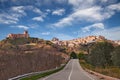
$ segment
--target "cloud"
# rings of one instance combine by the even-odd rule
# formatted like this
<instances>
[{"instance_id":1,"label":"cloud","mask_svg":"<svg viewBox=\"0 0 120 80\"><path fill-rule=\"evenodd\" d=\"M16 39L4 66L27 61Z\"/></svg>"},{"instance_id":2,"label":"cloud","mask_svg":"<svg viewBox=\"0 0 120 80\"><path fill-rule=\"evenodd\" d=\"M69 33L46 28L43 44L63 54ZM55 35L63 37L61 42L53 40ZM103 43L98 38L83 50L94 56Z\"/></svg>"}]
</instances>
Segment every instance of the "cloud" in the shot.
<instances>
[{"instance_id":1,"label":"cloud","mask_svg":"<svg viewBox=\"0 0 120 80\"><path fill-rule=\"evenodd\" d=\"M120 3L116 3L118 4L113 4L108 6L107 8L111 10L115 10L120 11Z\"/></svg>"},{"instance_id":2,"label":"cloud","mask_svg":"<svg viewBox=\"0 0 120 80\"><path fill-rule=\"evenodd\" d=\"M40 9L33 6L28 6L28 10L29 9L38 14L40 16L34 17L31 19L35 21L39 21L43 22L45 20L42 18L45 18L47 14L42 12Z\"/></svg>"},{"instance_id":3,"label":"cloud","mask_svg":"<svg viewBox=\"0 0 120 80\"><path fill-rule=\"evenodd\" d=\"M66 26L72 25L72 21L75 20L70 16L65 18L64 18L60 20L56 23L50 25L52 26L49 27L55 28L53 27L58 27L58 28Z\"/></svg>"},{"instance_id":4,"label":"cloud","mask_svg":"<svg viewBox=\"0 0 120 80\"><path fill-rule=\"evenodd\" d=\"M36 1L35 5L40 6L50 6L54 4L52 3L58 4L62 4L62 5L67 3L67 0L33 0L35 3Z\"/></svg>"},{"instance_id":5,"label":"cloud","mask_svg":"<svg viewBox=\"0 0 120 80\"><path fill-rule=\"evenodd\" d=\"M54 0L52 0L57 2L55 3L64 4L68 2L68 0Z\"/></svg>"},{"instance_id":6,"label":"cloud","mask_svg":"<svg viewBox=\"0 0 120 80\"><path fill-rule=\"evenodd\" d=\"M74 37L70 35L59 33L57 33L52 36L59 38L61 40L69 40L74 39Z\"/></svg>"},{"instance_id":7,"label":"cloud","mask_svg":"<svg viewBox=\"0 0 120 80\"><path fill-rule=\"evenodd\" d=\"M46 14L45 14L38 8L34 6L24 6L26 11L27 10L28 10L33 12L44 17Z\"/></svg>"},{"instance_id":8,"label":"cloud","mask_svg":"<svg viewBox=\"0 0 120 80\"><path fill-rule=\"evenodd\" d=\"M54 10L52 13L52 15L57 15L61 16L65 13L65 9L56 9L58 10Z\"/></svg>"},{"instance_id":9,"label":"cloud","mask_svg":"<svg viewBox=\"0 0 120 80\"><path fill-rule=\"evenodd\" d=\"M113 4L117 2L117 0L85 0L87 1L81 0L68 0L68 4L72 5L74 9L79 9L77 8L82 9L88 8L94 6L103 6L103 4L105 8L107 5Z\"/></svg>"},{"instance_id":10,"label":"cloud","mask_svg":"<svg viewBox=\"0 0 120 80\"><path fill-rule=\"evenodd\" d=\"M91 30L92 29L104 29L104 24L102 23L96 23L91 25L90 25L83 28L82 29L83 32L87 32Z\"/></svg>"},{"instance_id":11,"label":"cloud","mask_svg":"<svg viewBox=\"0 0 120 80\"><path fill-rule=\"evenodd\" d=\"M52 3L59 4L66 4L67 2L67 0L0 0L0 4L1 3L5 5L9 4L7 3L11 4L7 6L16 5L29 5L42 6L48 6L54 4Z\"/></svg>"},{"instance_id":12,"label":"cloud","mask_svg":"<svg viewBox=\"0 0 120 80\"><path fill-rule=\"evenodd\" d=\"M26 30L31 29L35 29L39 27L39 25L37 24L29 24L27 25L14 25L9 27L13 28L17 28Z\"/></svg>"},{"instance_id":13,"label":"cloud","mask_svg":"<svg viewBox=\"0 0 120 80\"><path fill-rule=\"evenodd\" d=\"M81 0L68 0L68 3L73 6L74 10L75 9L81 8L80 9L91 7L94 3L95 5L95 0L85 0L87 1Z\"/></svg>"},{"instance_id":14,"label":"cloud","mask_svg":"<svg viewBox=\"0 0 120 80\"><path fill-rule=\"evenodd\" d=\"M43 22L45 20L42 18L45 18L47 14L42 12L40 9L34 6L26 6L26 11L27 9L32 11L33 11L33 12L38 14L40 16L34 17L33 16L32 20L39 21Z\"/></svg>"},{"instance_id":15,"label":"cloud","mask_svg":"<svg viewBox=\"0 0 120 80\"><path fill-rule=\"evenodd\" d=\"M15 24L20 20L18 19L24 16L26 16L26 14L24 10L24 6L16 6L9 8L9 10L5 11L3 11L0 15L0 24Z\"/></svg>"},{"instance_id":16,"label":"cloud","mask_svg":"<svg viewBox=\"0 0 120 80\"><path fill-rule=\"evenodd\" d=\"M104 18L100 11L102 10L102 8L97 6L96 7L86 8L88 9L77 10L71 14L66 17L61 19L57 22L51 25L54 27L62 27L71 25L75 22L84 21L93 22L102 21Z\"/></svg>"},{"instance_id":17,"label":"cloud","mask_svg":"<svg viewBox=\"0 0 120 80\"><path fill-rule=\"evenodd\" d=\"M119 9L120 3L114 4L115 5L111 4L109 6L105 6L103 9L102 5L96 5L96 1L94 0L89 0L85 1L81 0L69 0L69 3L73 5L73 12L66 17L65 17L61 19L57 22L52 24L51 25L52 28L55 27L59 28L62 27L70 26L77 22L78 23L82 22L83 21L89 22L92 23L96 23L96 22L98 23L103 21L109 18L115 14L116 10L120 11Z\"/></svg>"},{"instance_id":18,"label":"cloud","mask_svg":"<svg viewBox=\"0 0 120 80\"><path fill-rule=\"evenodd\" d=\"M107 0L101 0L101 2L104 2L102 3L109 1Z\"/></svg>"},{"instance_id":19,"label":"cloud","mask_svg":"<svg viewBox=\"0 0 120 80\"><path fill-rule=\"evenodd\" d=\"M25 7L23 6L13 6L15 7L11 7L11 11L24 15L26 15L25 11Z\"/></svg>"},{"instance_id":20,"label":"cloud","mask_svg":"<svg viewBox=\"0 0 120 80\"><path fill-rule=\"evenodd\" d=\"M52 11L50 9L46 9L46 13L47 11L48 13Z\"/></svg>"},{"instance_id":21,"label":"cloud","mask_svg":"<svg viewBox=\"0 0 120 80\"><path fill-rule=\"evenodd\" d=\"M42 32L44 33L40 33L43 35L50 35L50 32Z\"/></svg>"},{"instance_id":22,"label":"cloud","mask_svg":"<svg viewBox=\"0 0 120 80\"><path fill-rule=\"evenodd\" d=\"M26 25L33 29L34 27L34 29L39 27L39 25L35 23L33 24L28 23L30 24Z\"/></svg>"},{"instance_id":23,"label":"cloud","mask_svg":"<svg viewBox=\"0 0 120 80\"><path fill-rule=\"evenodd\" d=\"M40 21L44 21L43 18L44 17L46 17L46 13L45 15L40 9L33 6L14 6L9 8L7 9L9 10L1 12L0 17L0 24L17 24L18 23L20 18L26 16L27 16L26 10L27 11L28 10L33 12L36 13L42 17L36 17L32 19L35 20Z\"/></svg>"},{"instance_id":24,"label":"cloud","mask_svg":"<svg viewBox=\"0 0 120 80\"><path fill-rule=\"evenodd\" d=\"M120 31L120 26L118 27L113 27L111 28L98 31L95 31L91 33L95 35L100 35L104 36L108 39L113 40L120 40L120 35L119 37Z\"/></svg>"},{"instance_id":25,"label":"cloud","mask_svg":"<svg viewBox=\"0 0 120 80\"><path fill-rule=\"evenodd\" d=\"M78 30L80 31L76 31L73 33L79 37L83 37L87 36L94 35L98 36L101 35L108 39L113 40L120 40L120 35L119 37L120 31L120 26L116 27L118 26L113 27L109 28L110 27L102 29L100 28L99 30L99 28L96 30L90 30L90 31L85 33L85 31L84 33L82 29Z\"/></svg>"},{"instance_id":26,"label":"cloud","mask_svg":"<svg viewBox=\"0 0 120 80\"><path fill-rule=\"evenodd\" d=\"M45 17L47 16L47 14L42 12L40 9L36 8L34 8L33 12L37 13L41 16L33 17L32 20L37 21L43 22Z\"/></svg>"},{"instance_id":27,"label":"cloud","mask_svg":"<svg viewBox=\"0 0 120 80\"><path fill-rule=\"evenodd\" d=\"M21 29L25 29L26 30L30 28L27 26L22 25L18 25L16 26L10 26L13 27Z\"/></svg>"},{"instance_id":28,"label":"cloud","mask_svg":"<svg viewBox=\"0 0 120 80\"><path fill-rule=\"evenodd\" d=\"M32 18L32 20L39 21L43 22L44 21L43 17L39 16L40 17L36 17Z\"/></svg>"},{"instance_id":29,"label":"cloud","mask_svg":"<svg viewBox=\"0 0 120 80\"><path fill-rule=\"evenodd\" d=\"M40 14L44 14L43 13L40 9L36 8L33 8L33 12Z\"/></svg>"},{"instance_id":30,"label":"cloud","mask_svg":"<svg viewBox=\"0 0 120 80\"><path fill-rule=\"evenodd\" d=\"M16 24L17 22L16 20L11 20L11 19L5 19L4 16L0 17L0 24ZM1 16L1 15L0 15Z\"/></svg>"}]
</instances>

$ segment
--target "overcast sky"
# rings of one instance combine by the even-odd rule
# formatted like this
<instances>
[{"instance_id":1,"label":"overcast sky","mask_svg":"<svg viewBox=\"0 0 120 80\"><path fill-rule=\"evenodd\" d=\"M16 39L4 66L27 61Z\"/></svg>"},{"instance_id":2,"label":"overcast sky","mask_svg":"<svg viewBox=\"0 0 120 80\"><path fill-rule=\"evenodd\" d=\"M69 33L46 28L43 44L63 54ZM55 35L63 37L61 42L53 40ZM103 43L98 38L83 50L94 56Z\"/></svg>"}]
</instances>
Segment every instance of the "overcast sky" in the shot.
<instances>
[{"instance_id":1,"label":"overcast sky","mask_svg":"<svg viewBox=\"0 0 120 80\"><path fill-rule=\"evenodd\" d=\"M54 37L60 38L62 40L68 40L80 37L83 37L91 35L100 35L104 36L108 39L116 40L120 40L120 1L116 0L0 0L0 40L5 39L6 35L10 33L23 33L24 30L28 30L31 37L36 37L45 39L49 40L53 38Z\"/></svg>"}]
</instances>

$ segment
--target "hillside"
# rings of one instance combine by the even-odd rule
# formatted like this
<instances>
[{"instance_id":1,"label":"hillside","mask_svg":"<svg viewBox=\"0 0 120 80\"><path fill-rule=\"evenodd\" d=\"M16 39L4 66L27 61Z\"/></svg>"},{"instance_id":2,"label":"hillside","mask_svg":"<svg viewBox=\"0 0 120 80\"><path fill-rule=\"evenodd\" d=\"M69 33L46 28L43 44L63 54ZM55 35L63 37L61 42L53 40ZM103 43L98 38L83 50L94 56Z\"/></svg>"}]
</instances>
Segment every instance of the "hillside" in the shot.
<instances>
[{"instance_id":1,"label":"hillside","mask_svg":"<svg viewBox=\"0 0 120 80\"><path fill-rule=\"evenodd\" d=\"M89 46L95 43L100 42L105 42L106 41L113 44L115 46L119 45L118 42L117 42L110 40L107 39L103 36L87 36L87 37L72 39L74 40L60 40L57 38L53 38L51 41L53 44L64 47L68 53L72 52L73 51L77 53L81 52L80 51L85 49L85 51L87 50L87 47L85 46ZM86 53L88 52L86 52L84 52Z\"/></svg>"},{"instance_id":2,"label":"hillside","mask_svg":"<svg viewBox=\"0 0 120 80\"><path fill-rule=\"evenodd\" d=\"M21 38L17 39L6 39L1 41L0 44L0 72L1 80L5 80L11 77L12 77L22 74L28 73L30 72L41 71L54 68L58 66L60 66L60 64L62 64L66 62L66 61L69 57L65 54L64 53L59 51L59 49L53 47L51 42L36 38Z\"/></svg>"},{"instance_id":3,"label":"hillside","mask_svg":"<svg viewBox=\"0 0 120 80\"><path fill-rule=\"evenodd\" d=\"M54 68L60 66L60 65L65 63L69 58L69 56L67 56L72 54L70 53L74 53L74 52L78 54L82 52L82 53L87 54L88 54L91 52L92 48L94 48L96 44L103 42L107 42L113 45L113 46L117 46L120 45L115 42L116 41L109 40L102 36L89 36L87 37L74 39L72 40L67 40L65 41L57 39L59 38L54 38L50 41L36 38L26 38L8 39L8 38L1 41L0 42L0 74L2 80L5 80L12 77L22 74L38 71L41 71Z\"/></svg>"}]
</instances>

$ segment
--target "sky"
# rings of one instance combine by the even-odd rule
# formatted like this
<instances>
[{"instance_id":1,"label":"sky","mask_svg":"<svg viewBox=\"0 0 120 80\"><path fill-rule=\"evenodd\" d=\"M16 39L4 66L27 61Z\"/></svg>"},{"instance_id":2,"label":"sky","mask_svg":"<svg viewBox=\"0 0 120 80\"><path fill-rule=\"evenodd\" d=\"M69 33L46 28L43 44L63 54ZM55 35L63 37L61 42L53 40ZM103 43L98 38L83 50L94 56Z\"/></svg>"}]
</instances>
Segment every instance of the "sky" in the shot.
<instances>
[{"instance_id":1,"label":"sky","mask_svg":"<svg viewBox=\"0 0 120 80\"><path fill-rule=\"evenodd\" d=\"M69 40L71 39L84 37L92 35L96 35L96 36L100 35L104 36L108 39L115 40L120 40L120 1L118 0L0 0L0 40L5 39L8 34L10 33L19 34L17 33L22 33L25 31L23 30L28 30L29 33L31 37L35 37L40 38L47 40L51 40L54 37L56 37L60 39L61 40Z\"/></svg>"}]
</instances>

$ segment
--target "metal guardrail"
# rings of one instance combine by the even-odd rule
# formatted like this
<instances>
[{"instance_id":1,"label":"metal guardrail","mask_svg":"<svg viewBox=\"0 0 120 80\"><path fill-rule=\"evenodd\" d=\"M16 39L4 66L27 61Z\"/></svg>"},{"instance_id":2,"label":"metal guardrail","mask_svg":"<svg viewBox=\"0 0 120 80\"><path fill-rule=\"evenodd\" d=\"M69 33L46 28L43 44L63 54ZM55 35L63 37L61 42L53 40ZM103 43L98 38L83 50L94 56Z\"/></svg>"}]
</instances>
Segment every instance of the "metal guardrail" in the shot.
<instances>
[{"instance_id":1,"label":"metal guardrail","mask_svg":"<svg viewBox=\"0 0 120 80\"><path fill-rule=\"evenodd\" d=\"M53 69L43 71L37 72L33 72L21 75L15 76L17 77L10 78L7 80L19 80L23 78L35 75L47 72L59 69L66 65L65 63L63 66L63 64L59 67L57 67Z\"/></svg>"},{"instance_id":2,"label":"metal guardrail","mask_svg":"<svg viewBox=\"0 0 120 80\"><path fill-rule=\"evenodd\" d=\"M8 79L9 80L19 80L25 77L26 77L38 74L43 73L41 72L31 72L33 73L22 74L24 75L19 75L15 77Z\"/></svg>"}]
</instances>

